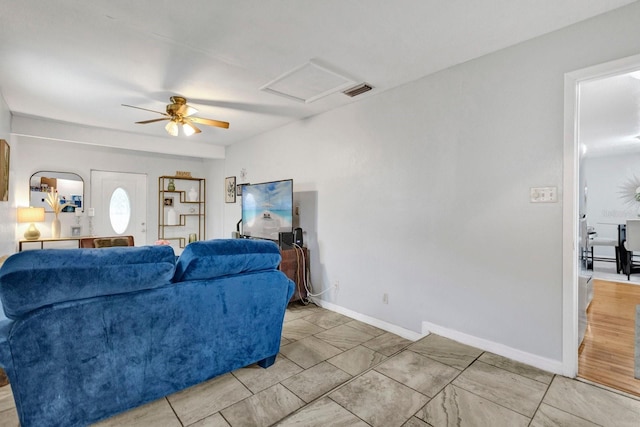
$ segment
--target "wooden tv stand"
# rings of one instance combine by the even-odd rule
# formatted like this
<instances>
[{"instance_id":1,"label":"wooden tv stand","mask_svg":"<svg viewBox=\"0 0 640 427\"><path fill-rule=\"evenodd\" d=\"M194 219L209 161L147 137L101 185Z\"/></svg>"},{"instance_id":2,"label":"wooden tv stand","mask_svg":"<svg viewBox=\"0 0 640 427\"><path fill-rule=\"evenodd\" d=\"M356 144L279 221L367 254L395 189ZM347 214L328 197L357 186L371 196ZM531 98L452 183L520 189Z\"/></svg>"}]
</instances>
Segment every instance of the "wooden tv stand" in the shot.
<instances>
[{"instance_id":1,"label":"wooden tv stand","mask_svg":"<svg viewBox=\"0 0 640 427\"><path fill-rule=\"evenodd\" d=\"M307 295L306 289L304 285L304 280L310 267L308 248L304 247L300 249L293 248L289 249L280 249L282 260L279 269L296 284L296 288L290 302L306 299ZM304 254L304 262L307 266L303 265L303 258L302 254Z\"/></svg>"}]
</instances>

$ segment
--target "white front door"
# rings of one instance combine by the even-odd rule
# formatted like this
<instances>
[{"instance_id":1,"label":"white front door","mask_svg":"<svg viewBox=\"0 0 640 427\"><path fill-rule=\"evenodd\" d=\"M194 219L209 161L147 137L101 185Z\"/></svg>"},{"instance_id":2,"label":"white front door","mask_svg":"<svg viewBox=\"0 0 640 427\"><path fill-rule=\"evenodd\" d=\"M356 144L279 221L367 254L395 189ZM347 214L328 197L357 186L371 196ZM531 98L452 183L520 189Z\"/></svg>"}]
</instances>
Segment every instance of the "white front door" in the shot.
<instances>
[{"instance_id":1,"label":"white front door","mask_svg":"<svg viewBox=\"0 0 640 427\"><path fill-rule=\"evenodd\" d=\"M146 231L147 225L147 174L112 172L91 170L91 206L96 214L93 218L93 235L100 236L133 235L136 246L147 245Z\"/></svg>"}]
</instances>

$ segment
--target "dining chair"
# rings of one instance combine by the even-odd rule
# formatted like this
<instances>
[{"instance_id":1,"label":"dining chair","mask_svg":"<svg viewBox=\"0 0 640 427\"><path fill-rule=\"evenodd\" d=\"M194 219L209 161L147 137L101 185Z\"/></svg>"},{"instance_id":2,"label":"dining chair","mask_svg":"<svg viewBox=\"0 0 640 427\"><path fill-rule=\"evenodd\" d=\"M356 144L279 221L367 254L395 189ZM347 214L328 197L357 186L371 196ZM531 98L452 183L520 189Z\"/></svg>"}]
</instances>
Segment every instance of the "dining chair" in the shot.
<instances>
[{"instance_id":1,"label":"dining chair","mask_svg":"<svg viewBox=\"0 0 640 427\"><path fill-rule=\"evenodd\" d=\"M587 240L587 245L588 243L589 254L591 261L591 265L593 269L595 259L594 252L594 246L605 246L614 248L616 268L616 274L620 271L620 265L618 246L618 238L596 237ZM609 258L599 258L599 262L604 260L609 261Z\"/></svg>"},{"instance_id":2,"label":"dining chair","mask_svg":"<svg viewBox=\"0 0 640 427\"><path fill-rule=\"evenodd\" d=\"M626 239L624 243L624 246L627 252L627 260L625 268L628 279L630 281L630 276L634 269L633 258L633 252L637 252L640 253L640 219L630 219L626 221ZM636 264L635 267L640 271L640 264Z\"/></svg>"}]
</instances>

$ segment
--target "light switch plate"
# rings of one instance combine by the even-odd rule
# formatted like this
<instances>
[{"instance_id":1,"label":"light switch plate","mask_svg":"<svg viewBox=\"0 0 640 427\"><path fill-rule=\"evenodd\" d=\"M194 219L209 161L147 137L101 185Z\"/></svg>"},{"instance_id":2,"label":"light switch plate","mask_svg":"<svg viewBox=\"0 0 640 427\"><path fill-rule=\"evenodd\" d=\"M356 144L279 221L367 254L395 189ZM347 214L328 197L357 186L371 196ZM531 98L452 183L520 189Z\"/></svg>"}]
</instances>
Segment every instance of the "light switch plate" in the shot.
<instances>
[{"instance_id":1,"label":"light switch plate","mask_svg":"<svg viewBox=\"0 0 640 427\"><path fill-rule=\"evenodd\" d=\"M531 187L530 190L530 203L554 203L558 201L558 194L557 187Z\"/></svg>"}]
</instances>

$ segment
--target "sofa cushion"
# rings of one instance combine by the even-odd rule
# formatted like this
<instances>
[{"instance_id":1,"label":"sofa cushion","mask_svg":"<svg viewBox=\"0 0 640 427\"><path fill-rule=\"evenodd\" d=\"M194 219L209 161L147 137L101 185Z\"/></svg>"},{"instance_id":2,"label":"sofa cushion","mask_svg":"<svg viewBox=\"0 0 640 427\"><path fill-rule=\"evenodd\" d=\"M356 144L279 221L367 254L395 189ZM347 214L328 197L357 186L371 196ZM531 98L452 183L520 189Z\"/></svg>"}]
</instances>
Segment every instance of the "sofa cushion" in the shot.
<instances>
[{"instance_id":1,"label":"sofa cushion","mask_svg":"<svg viewBox=\"0 0 640 427\"><path fill-rule=\"evenodd\" d=\"M216 240L199 241L188 244L178 259L173 280L175 282L206 279L244 273L268 270L277 268L281 260L279 248L274 242L265 240L239 239L218 239Z\"/></svg>"},{"instance_id":2,"label":"sofa cushion","mask_svg":"<svg viewBox=\"0 0 640 427\"><path fill-rule=\"evenodd\" d=\"M60 302L84 299L98 296L111 295L164 286L171 282L175 265L175 257L173 249L168 246L145 246L141 247L117 247L101 249L50 249L26 251L15 254L8 258L0 270L0 297L7 317L15 319L38 308Z\"/></svg>"}]
</instances>

